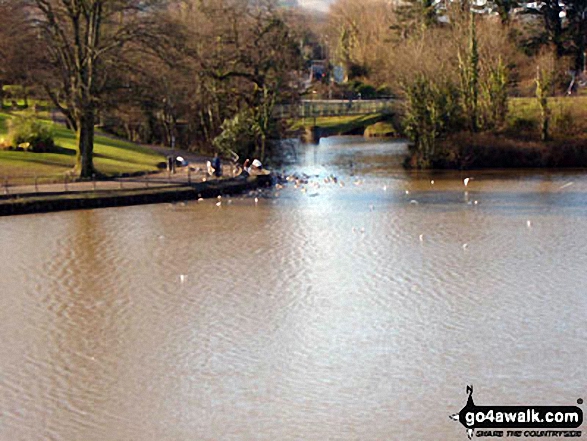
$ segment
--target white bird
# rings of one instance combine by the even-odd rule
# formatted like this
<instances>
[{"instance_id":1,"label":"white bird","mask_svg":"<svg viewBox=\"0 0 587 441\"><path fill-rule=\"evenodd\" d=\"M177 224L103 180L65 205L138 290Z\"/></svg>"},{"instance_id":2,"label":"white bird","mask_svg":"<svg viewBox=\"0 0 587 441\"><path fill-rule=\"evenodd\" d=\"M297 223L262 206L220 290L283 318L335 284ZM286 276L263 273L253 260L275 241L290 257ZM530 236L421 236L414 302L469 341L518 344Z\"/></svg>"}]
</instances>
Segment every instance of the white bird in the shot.
<instances>
[{"instance_id":1,"label":"white bird","mask_svg":"<svg viewBox=\"0 0 587 441\"><path fill-rule=\"evenodd\" d=\"M532 224L530 220L527 220L526 223L527 227L530 228L532 227Z\"/></svg>"},{"instance_id":2,"label":"white bird","mask_svg":"<svg viewBox=\"0 0 587 441\"><path fill-rule=\"evenodd\" d=\"M569 182L559 187L559 190L566 188L574 184L572 183L574 182Z\"/></svg>"},{"instance_id":3,"label":"white bird","mask_svg":"<svg viewBox=\"0 0 587 441\"><path fill-rule=\"evenodd\" d=\"M204 199L200 197L200 198L197 199L197 201L198 203L204 201Z\"/></svg>"},{"instance_id":4,"label":"white bird","mask_svg":"<svg viewBox=\"0 0 587 441\"><path fill-rule=\"evenodd\" d=\"M178 277L180 277L180 283L182 283L182 284L186 281L187 277L186 275L182 274Z\"/></svg>"},{"instance_id":5,"label":"white bird","mask_svg":"<svg viewBox=\"0 0 587 441\"><path fill-rule=\"evenodd\" d=\"M472 178L467 177L467 179L466 177L463 181L465 187L467 187L469 182Z\"/></svg>"},{"instance_id":6,"label":"white bird","mask_svg":"<svg viewBox=\"0 0 587 441\"><path fill-rule=\"evenodd\" d=\"M410 199L410 204L413 205L418 205L418 201L417 201L413 199L411 201Z\"/></svg>"},{"instance_id":7,"label":"white bird","mask_svg":"<svg viewBox=\"0 0 587 441\"><path fill-rule=\"evenodd\" d=\"M407 190L405 190L405 194L408 195L409 195L409 191Z\"/></svg>"},{"instance_id":8,"label":"white bird","mask_svg":"<svg viewBox=\"0 0 587 441\"><path fill-rule=\"evenodd\" d=\"M215 204L217 207L221 207L222 203L223 202L219 201Z\"/></svg>"},{"instance_id":9,"label":"white bird","mask_svg":"<svg viewBox=\"0 0 587 441\"><path fill-rule=\"evenodd\" d=\"M259 199L258 199L256 196L254 200L255 204L258 204Z\"/></svg>"},{"instance_id":10,"label":"white bird","mask_svg":"<svg viewBox=\"0 0 587 441\"><path fill-rule=\"evenodd\" d=\"M432 185L434 185L435 181L433 180L431 180L430 183Z\"/></svg>"},{"instance_id":11,"label":"white bird","mask_svg":"<svg viewBox=\"0 0 587 441\"><path fill-rule=\"evenodd\" d=\"M474 205L478 205L478 200L475 200L474 203Z\"/></svg>"},{"instance_id":12,"label":"white bird","mask_svg":"<svg viewBox=\"0 0 587 441\"><path fill-rule=\"evenodd\" d=\"M384 185L383 187L383 191L387 191L387 185Z\"/></svg>"},{"instance_id":13,"label":"white bird","mask_svg":"<svg viewBox=\"0 0 587 441\"><path fill-rule=\"evenodd\" d=\"M468 244L466 243L465 242L462 246L463 250L466 250L468 248Z\"/></svg>"},{"instance_id":14,"label":"white bird","mask_svg":"<svg viewBox=\"0 0 587 441\"><path fill-rule=\"evenodd\" d=\"M420 234L419 237L420 242L423 242L424 240L424 234Z\"/></svg>"}]
</instances>

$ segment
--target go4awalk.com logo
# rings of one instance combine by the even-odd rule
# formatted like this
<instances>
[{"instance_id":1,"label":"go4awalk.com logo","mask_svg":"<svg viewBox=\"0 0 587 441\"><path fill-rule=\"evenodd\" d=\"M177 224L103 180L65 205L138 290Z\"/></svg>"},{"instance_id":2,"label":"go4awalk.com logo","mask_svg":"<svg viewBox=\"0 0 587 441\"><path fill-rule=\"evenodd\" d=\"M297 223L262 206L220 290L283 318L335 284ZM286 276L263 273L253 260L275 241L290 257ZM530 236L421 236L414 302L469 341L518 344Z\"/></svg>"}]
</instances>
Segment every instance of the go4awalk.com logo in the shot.
<instances>
[{"instance_id":1,"label":"go4awalk.com logo","mask_svg":"<svg viewBox=\"0 0 587 441\"><path fill-rule=\"evenodd\" d=\"M473 436L482 437L526 437L530 438L553 437L581 437L581 430L570 430L579 428L583 421L583 411L577 406L477 406L473 400L473 386L467 386L468 401L459 413L453 414L450 418L461 423L466 429L470 440ZM583 399L578 399L577 404L583 404Z\"/></svg>"}]
</instances>

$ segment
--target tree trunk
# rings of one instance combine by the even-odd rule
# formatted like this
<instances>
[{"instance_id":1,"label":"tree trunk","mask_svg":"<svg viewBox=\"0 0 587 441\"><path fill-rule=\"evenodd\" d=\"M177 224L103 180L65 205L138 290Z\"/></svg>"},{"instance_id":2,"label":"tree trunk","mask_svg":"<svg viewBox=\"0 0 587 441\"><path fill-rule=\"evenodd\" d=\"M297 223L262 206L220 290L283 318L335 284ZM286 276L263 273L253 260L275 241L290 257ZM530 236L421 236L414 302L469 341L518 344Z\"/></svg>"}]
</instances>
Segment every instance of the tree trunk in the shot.
<instances>
[{"instance_id":1,"label":"tree trunk","mask_svg":"<svg viewBox=\"0 0 587 441\"><path fill-rule=\"evenodd\" d=\"M82 114L77 123L78 128L77 133L78 150L76 167L75 171L78 173L80 178L91 178L95 171L93 163L94 130L95 114L93 109L86 109Z\"/></svg>"},{"instance_id":2,"label":"tree trunk","mask_svg":"<svg viewBox=\"0 0 587 441\"><path fill-rule=\"evenodd\" d=\"M577 34L575 41L576 48L575 59L575 71L578 77L585 69L585 61L586 39L585 32L587 32L587 24L583 20L579 23L578 28L579 28Z\"/></svg>"},{"instance_id":3,"label":"tree trunk","mask_svg":"<svg viewBox=\"0 0 587 441\"><path fill-rule=\"evenodd\" d=\"M266 145L266 137L267 136L263 135L261 137L261 149L260 156L262 161L266 160L265 159Z\"/></svg>"}]
</instances>

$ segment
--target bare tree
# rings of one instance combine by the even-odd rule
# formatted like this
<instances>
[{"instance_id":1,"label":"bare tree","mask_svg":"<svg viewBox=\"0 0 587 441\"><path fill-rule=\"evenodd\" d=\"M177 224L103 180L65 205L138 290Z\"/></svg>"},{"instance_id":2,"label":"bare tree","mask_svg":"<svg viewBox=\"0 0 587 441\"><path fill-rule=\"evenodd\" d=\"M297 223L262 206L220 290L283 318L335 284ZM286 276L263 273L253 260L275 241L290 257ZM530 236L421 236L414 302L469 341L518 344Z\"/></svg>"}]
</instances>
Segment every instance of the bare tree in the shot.
<instances>
[{"instance_id":1,"label":"bare tree","mask_svg":"<svg viewBox=\"0 0 587 441\"><path fill-rule=\"evenodd\" d=\"M34 31L28 25L28 19L27 10L22 8L17 2L0 0L0 17L2 17L2 26L0 26L0 104L4 94L3 85L19 85L23 87L25 102L27 96L26 91L33 83L31 73L34 68L34 64L38 57L36 55L39 49L36 45L36 37Z\"/></svg>"},{"instance_id":2,"label":"bare tree","mask_svg":"<svg viewBox=\"0 0 587 441\"><path fill-rule=\"evenodd\" d=\"M75 171L81 178L91 177L95 172L93 161L94 129L97 111L101 104L101 96L107 81L109 71L116 69L114 54L119 53L132 42L152 40L156 23L154 13L167 4L166 0L25 0L31 5L36 27L40 30L42 40L47 46L47 59L55 67L59 80L59 94L47 84L46 89L55 105L61 110L73 127L77 130L78 154Z\"/></svg>"}]
</instances>

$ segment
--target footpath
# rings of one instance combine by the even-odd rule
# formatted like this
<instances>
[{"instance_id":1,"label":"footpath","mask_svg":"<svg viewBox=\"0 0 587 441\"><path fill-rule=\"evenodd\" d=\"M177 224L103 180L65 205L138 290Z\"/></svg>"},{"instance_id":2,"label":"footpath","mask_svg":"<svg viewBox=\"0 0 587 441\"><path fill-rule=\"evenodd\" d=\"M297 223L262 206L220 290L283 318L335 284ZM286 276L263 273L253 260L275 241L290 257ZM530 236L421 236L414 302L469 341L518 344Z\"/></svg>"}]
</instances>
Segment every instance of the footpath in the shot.
<instances>
[{"instance_id":1,"label":"footpath","mask_svg":"<svg viewBox=\"0 0 587 441\"><path fill-rule=\"evenodd\" d=\"M75 182L69 182L65 179L58 183L34 183L23 185L3 185L0 189L0 216L80 209L87 209L182 201L237 194L271 185L272 176L228 177L210 179L201 168L191 162L192 170L188 167L178 168L176 173L164 172L133 177Z\"/></svg>"}]
</instances>

